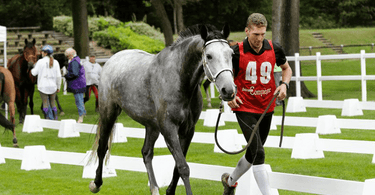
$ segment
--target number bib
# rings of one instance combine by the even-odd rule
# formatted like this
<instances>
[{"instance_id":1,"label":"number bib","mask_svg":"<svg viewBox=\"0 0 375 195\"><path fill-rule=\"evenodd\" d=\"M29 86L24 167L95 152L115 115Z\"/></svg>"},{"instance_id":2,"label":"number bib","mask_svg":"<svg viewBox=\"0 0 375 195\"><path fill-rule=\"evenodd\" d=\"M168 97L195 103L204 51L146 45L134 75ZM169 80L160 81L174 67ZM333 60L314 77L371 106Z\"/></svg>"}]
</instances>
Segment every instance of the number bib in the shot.
<instances>
[{"instance_id":1,"label":"number bib","mask_svg":"<svg viewBox=\"0 0 375 195\"><path fill-rule=\"evenodd\" d=\"M273 48L272 41L269 40L272 50L266 50L260 55L255 55L249 52L244 53L243 48L243 42L238 43L239 47L240 54L239 61L239 69L238 74L234 80L238 90L237 96L241 98L243 104L238 108L233 109L233 111L242 111L254 113L263 113L273 96L273 94L276 88L274 77L274 67L276 63L275 53ZM275 102L273 102L268 112L272 112L275 106Z\"/></svg>"}]
</instances>

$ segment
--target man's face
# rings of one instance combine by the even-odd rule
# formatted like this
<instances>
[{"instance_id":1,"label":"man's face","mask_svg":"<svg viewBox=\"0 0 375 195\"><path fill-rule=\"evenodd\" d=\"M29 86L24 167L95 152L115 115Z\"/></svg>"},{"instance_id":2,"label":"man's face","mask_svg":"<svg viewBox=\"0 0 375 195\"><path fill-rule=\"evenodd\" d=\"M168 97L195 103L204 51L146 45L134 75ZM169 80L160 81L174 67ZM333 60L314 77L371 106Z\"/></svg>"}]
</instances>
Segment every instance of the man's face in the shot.
<instances>
[{"instance_id":1,"label":"man's face","mask_svg":"<svg viewBox=\"0 0 375 195\"><path fill-rule=\"evenodd\" d=\"M95 56L91 56L90 55L89 60L91 63L95 63L96 59L95 61Z\"/></svg>"},{"instance_id":2,"label":"man's face","mask_svg":"<svg viewBox=\"0 0 375 195\"><path fill-rule=\"evenodd\" d=\"M265 37L266 31L266 26L258 27L254 25L251 27L246 27L245 30L246 34L248 38L249 43L252 48L256 50L256 49L260 49L262 46L263 41Z\"/></svg>"}]
</instances>

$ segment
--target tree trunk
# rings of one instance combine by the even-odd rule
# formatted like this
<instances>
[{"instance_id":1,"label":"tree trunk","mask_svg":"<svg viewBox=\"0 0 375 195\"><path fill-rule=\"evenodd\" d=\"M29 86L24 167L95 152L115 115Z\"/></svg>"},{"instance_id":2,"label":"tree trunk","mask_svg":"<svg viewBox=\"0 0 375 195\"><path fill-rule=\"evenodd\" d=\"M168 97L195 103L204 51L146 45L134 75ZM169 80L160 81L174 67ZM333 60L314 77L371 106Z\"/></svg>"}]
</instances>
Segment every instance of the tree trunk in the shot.
<instances>
[{"instance_id":1,"label":"tree trunk","mask_svg":"<svg viewBox=\"0 0 375 195\"><path fill-rule=\"evenodd\" d=\"M78 57L79 55L82 59L89 55L89 34L88 27L87 10L87 6L86 8L87 3L86 0L76 0L74 1L72 0L72 15L73 21L74 43L74 49L76 50Z\"/></svg>"},{"instance_id":2,"label":"tree trunk","mask_svg":"<svg viewBox=\"0 0 375 195\"><path fill-rule=\"evenodd\" d=\"M293 56L297 53L299 53L299 8L300 0L273 0L272 11L272 40L281 44L285 51L287 56ZM301 83L301 93L302 97L306 98L311 97L316 97L307 88L303 81ZM296 81L291 81L289 90L288 91L288 96L296 96ZM295 75L295 61L289 61L294 77Z\"/></svg>"},{"instance_id":3,"label":"tree trunk","mask_svg":"<svg viewBox=\"0 0 375 195\"><path fill-rule=\"evenodd\" d=\"M159 18L160 18L161 26L164 35L165 41L165 46L168 46L173 43L173 32L171 24L169 20L165 9L163 3L159 0L152 0L151 2L154 7Z\"/></svg>"},{"instance_id":4,"label":"tree trunk","mask_svg":"<svg viewBox=\"0 0 375 195\"><path fill-rule=\"evenodd\" d=\"M177 16L177 26L178 32L179 32L185 29L183 17L183 11L182 4L183 4L182 0L174 0L175 4L175 8L177 13L176 12Z\"/></svg>"}]
</instances>

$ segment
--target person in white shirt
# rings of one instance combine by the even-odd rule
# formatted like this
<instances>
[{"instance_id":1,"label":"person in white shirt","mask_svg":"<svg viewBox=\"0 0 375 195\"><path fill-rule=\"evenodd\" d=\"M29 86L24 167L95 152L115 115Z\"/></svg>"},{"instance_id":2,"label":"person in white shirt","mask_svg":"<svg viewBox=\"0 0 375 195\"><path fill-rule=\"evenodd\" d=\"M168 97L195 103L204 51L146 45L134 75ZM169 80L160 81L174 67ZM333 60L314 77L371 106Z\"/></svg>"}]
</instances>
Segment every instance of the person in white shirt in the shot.
<instances>
[{"instance_id":1,"label":"person in white shirt","mask_svg":"<svg viewBox=\"0 0 375 195\"><path fill-rule=\"evenodd\" d=\"M42 49L42 58L38 60L31 72L33 76L38 76L37 84L43 104L43 110L46 119L48 112L48 106L49 104L52 108L55 120L59 119L58 118L57 109L55 103L55 95L60 91L61 83L61 77L60 66L57 60L54 59L52 55L53 53L53 48L49 45L45 45Z\"/></svg>"},{"instance_id":2,"label":"person in white shirt","mask_svg":"<svg viewBox=\"0 0 375 195\"><path fill-rule=\"evenodd\" d=\"M90 54L89 59L89 61L86 61L83 66L84 66L85 71L86 83L86 90L84 99L84 103L86 103L89 99L91 95L91 91L93 91L95 95L96 99L96 104L95 102L96 108L96 113L98 110L98 86L100 78L100 73L101 75L102 68L96 61L96 57L94 54Z\"/></svg>"}]
</instances>

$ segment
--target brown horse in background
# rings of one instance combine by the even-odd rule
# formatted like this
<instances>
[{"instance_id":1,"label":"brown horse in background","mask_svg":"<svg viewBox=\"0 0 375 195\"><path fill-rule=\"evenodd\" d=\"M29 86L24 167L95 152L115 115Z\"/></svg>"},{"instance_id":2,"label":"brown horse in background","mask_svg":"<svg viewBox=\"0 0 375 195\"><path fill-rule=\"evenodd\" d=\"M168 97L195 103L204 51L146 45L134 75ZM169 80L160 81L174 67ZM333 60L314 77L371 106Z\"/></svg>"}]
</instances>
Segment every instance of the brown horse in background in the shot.
<instances>
[{"instance_id":1,"label":"brown horse in background","mask_svg":"<svg viewBox=\"0 0 375 195\"><path fill-rule=\"evenodd\" d=\"M14 147L18 147L15 129L15 104L14 106L15 101L15 97L16 95L14 82L13 77L10 71L3 67L0 67L0 103L4 102L8 104L8 106L10 114L10 121L8 120L0 113L0 125L6 128L7 129L12 130L13 134L13 145Z\"/></svg>"},{"instance_id":2,"label":"brown horse in background","mask_svg":"<svg viewBox=\"0 0 375 195\"><path fill-rule=\"evenodd\" d=\"M28 97L30 97L29 107L30 107L31 114L34 114L33 109L34 104L33 99L34 91L37 78L32 75L30 71L34 65L37 61L37 56L38 54L37 49L35 46L35 38L31 43L25 38L25 45L22 54L18 54L8 60L8 70L12 73L14 80L16 92L16 99L15 101L17 106L17 110L19 114L19 123L23 123L27 111Z\"/></svg>"}]
</instances>

